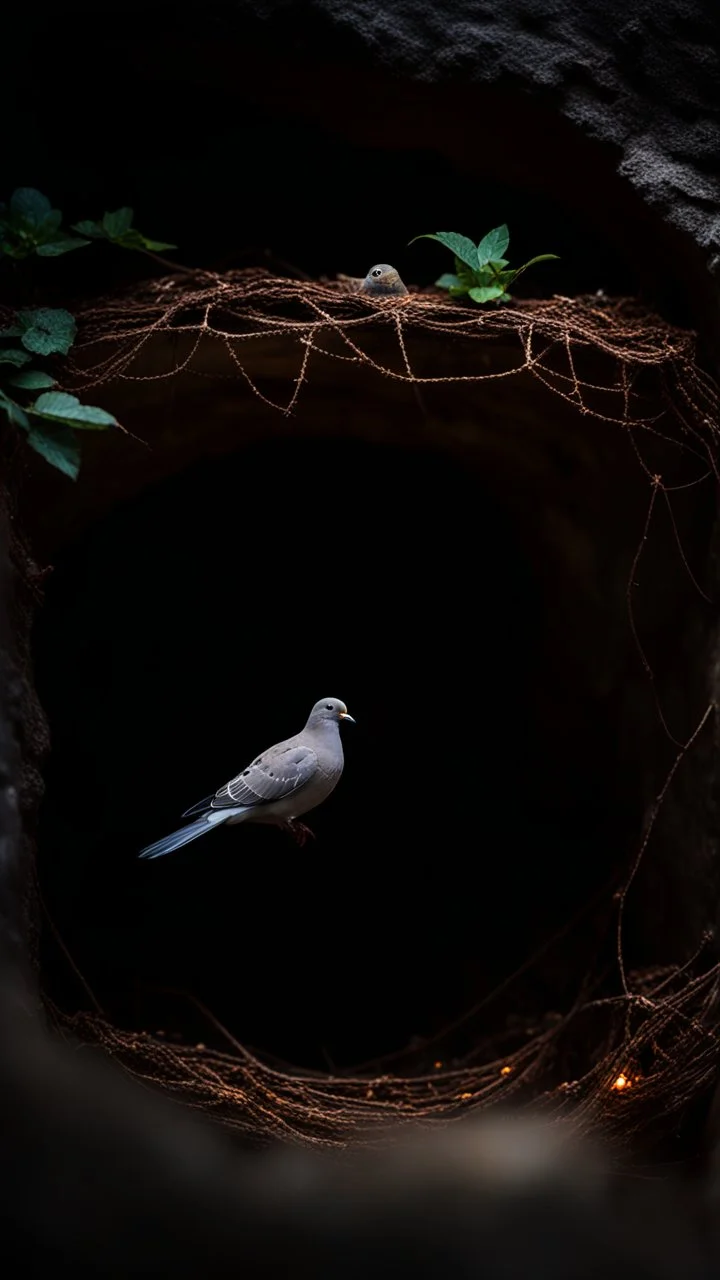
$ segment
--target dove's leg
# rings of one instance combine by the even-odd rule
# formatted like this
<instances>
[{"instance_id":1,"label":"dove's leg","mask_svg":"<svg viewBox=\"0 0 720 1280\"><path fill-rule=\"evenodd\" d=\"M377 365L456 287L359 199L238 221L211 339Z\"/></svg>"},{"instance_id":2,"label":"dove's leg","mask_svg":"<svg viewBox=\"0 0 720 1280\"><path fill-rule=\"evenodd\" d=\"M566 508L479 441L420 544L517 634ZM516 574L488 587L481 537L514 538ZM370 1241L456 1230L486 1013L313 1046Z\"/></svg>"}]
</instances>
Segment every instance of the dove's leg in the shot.
<instances>
[{"instance_id":1,"label":"dove's leg","mask_svg":"<svg viewBox=\"0 0 720 1280\"><path fill-rule=\"evenodd\" d=\"M313 831L306 825L294 819L291 819L281 824L293 837L301 848L305 844L308 838L316 839Z\"/></svg>"}]
</instances>

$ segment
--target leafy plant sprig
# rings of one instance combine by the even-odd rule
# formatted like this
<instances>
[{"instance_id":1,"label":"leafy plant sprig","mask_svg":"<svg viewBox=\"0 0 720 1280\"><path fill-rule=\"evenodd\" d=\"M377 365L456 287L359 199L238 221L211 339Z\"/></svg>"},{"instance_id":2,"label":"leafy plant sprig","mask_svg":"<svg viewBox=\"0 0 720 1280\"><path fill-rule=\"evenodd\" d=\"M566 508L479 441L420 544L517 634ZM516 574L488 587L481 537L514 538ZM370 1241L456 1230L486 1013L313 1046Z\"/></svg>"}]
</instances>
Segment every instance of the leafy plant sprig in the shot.
<instances>
[{"instance_id":1,"label":"leafy plant sprig","mask_svg":"<svg viewBox=\"0 0 720 1280\"><path fill-rule=\"evenodd\" d=\"M13 192L8 205L0 205L0 253L14 259L23 259L34 253L42 257L55 257L89 244L89 240L72 236L61 228L62 216L61 210L53 209L49 200L40 192L32 188L18 188Z\"/></svg>"},{"instance_id":2,"label":"leafy plant sprig","mask_svg":"<svg viewBox=\"0 0 720 1280\"><path fill-rule=\"evenodd\" d=\"M443 273L435 283L437 287L447 289L452 296L468 296L478 304L512 300L508 290L517 277L535 263L559 258L554 254L544 254L534 257L518 268L511 268L509 262L504 256L507 251L510 237L507 225L503 224L489 232L476 246L471 239L455 233L448 232L428 233L415 237L410 244L423 237L438 241L455 254L455 273Z\"/></svg>"},{"instance_id":3,"label":"leafy plant sprig","mask_svg":"<svg viewBox=\"0 0 720 1280\"><path fill-rule=\"evenodd\" d=\"M85 220L73 225L71 230L80 233L74 236L62 228L62 211L53 208L45 195L33 188L18 188L13 192L8 206L0 205L0 254L15 259L23 259L33 254L43 257L55 257L90 244L92 240L106 240L123 248L151 252L173 249L178 246L148 238L132 226L135 211L128 207L105 213L100 221Z\"/></svg>"},{"instance_id":4,"label":"leafy plant sprig","mask_svg":"<svg viewBox=\"0 0 720 1280\"><path fill-rule=\"evenodd\" d=\"M151 239L142 234L139 230L132 226L135 211L129 207L123 207L113 212L105 212L101 221L85 220L73 225L73 229L89 239L105 239L120 247L135 250L155 252L176 249L176 245Z\"/></svg>"},{"instance_id":5,"label":"leafy plant sprig","mask_svg":"<svg viewBox=\"0 0 720 1280\"><path fill-rule=\"evenodd\" d=\"M67 355L76 337L76 319L65 309L41 308L18 310L12 325L0 331L0 408L11 423L25 433L29 445L52 465L74 480L79 475L80 447L76 430L103 430L120 425L113 415L100 407L82 404L76 396L56 388L56 380L49 371L29 366L35 356ZM120 247L156 256L156 252L176 248L171 244L150 239L133 226L134 211L128 207L105 213L100 221L81 221L70 228L77 236L62 228L63 213L53 208L45 195L33 188L18 188L13 192L8 205L0 205L0 256L22 261L34 254L40 257L56 257L90 244L92 240L105 240Z\"/></svg>"},{"instance_id":6,"label":"leafy plant sprig","mask_svg":"<svg viewBox=\"0 0 720 1280\"><path fill-rule=\"evenodd\" d=\"M29 445L52 465L72 479L77 478L80 462L80 446L74 430L103 430L119 424L112 414L96 406L82 404L76 396L53 389L57 382L48 371L29 367L35 355L66 355L75 339L76 325L73 316L64 309L40 308L18 312L13 325L0 331L0 342L9 341L12 345L0 346L0 406L10 422L25 433ZM33 399L31 394L39 391L40 395Z\"/></svg>"}]
</instances>

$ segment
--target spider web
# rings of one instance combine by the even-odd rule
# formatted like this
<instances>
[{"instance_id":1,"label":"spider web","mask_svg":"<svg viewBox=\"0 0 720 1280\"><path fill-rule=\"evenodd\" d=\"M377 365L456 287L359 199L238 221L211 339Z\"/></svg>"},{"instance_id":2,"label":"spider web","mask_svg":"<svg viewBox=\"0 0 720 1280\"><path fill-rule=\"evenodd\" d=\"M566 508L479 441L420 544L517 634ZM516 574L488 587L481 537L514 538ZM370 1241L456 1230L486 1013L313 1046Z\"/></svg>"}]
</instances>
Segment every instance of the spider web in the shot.
<instances>
[{"instance_id":1,"label":"spider web","mask_svg":"<svg viewBox=\"0 0 720 1280\"><path fill-rule=\"evenodd\" d=\"M720 965L708 962L710 934L700 937L696 952L685 964L633 973L626 970L622 941L626 902L676 772L708 731L715 709L708 705L688 739L677 738L668 727L634 618L633 594L637 568L658 510L667 509L681 558L696 591L707 599L685 556L671 501L676 490L718 483L719 389L698 364L695 334L670 325L634 300L587 297L515 302L502 308L461 306L431 290L396 299L374 299L358 293L351 282L299 282L252 270L218 274L186 271L88 306L79 314L80 337L66 368L72 390L190 376L233 378L284 416L293 413L319 361L345 361L372 374L421 389L532 376L580 413L623 429L648 487L648 511L627 587L629 625L656 698L659 723L677 750L621 889L616 895L616 995L598 995L600 976L585 975L572 1008L532 1033L479 1038L462 1061L437 1059L431 1072L408 1052L354 1073L317 1074L269 1063L240 1044L205 1011L209 1023L228 1040L228 1050L166 1042L159 1033L122 1031L98 1010L69 1015L47 1003L57 1028L107 1052L136 1078L233 1129L260 1140L281 1137L318 1145L336 1145L360 1138L367 1141L397 1122L446 1120L501 1102L531 1100L623 1143L664 1117L678 1115L715 1080L720 1064L720 1042L714 1029L720 986ZM258 353L280 349L296 361L283 398L273 398L257 373ZM551 1082L569 1038L584 1044L584 1072L576 1079ZM679 452L687 465L681 483L666 483L656 465L659 446L674 474ZM207 347L224 352L223 368L207 374ZM416 338L425 339L421 361L415 358ZM487 358L495 346L505 353L500 361ZM470 1010L464 1020L471 1027L478 1010Z\"/></svg>"}]
</instances>

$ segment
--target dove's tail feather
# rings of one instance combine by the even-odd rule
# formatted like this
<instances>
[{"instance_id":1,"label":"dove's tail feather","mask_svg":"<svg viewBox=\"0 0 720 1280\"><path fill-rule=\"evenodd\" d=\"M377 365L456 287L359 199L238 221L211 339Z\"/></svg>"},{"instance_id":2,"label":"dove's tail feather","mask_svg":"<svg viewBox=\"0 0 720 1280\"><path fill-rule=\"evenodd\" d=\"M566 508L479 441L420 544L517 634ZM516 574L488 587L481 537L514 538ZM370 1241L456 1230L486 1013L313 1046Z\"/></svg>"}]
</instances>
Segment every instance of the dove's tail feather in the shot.
<instances>
[{"instance_id":1,"label":"dove's tail feather","mask_svg":"<svg viewBox=\"0 0 720 1280\"><path fill-rule=\"evenodd\" d=\"M138 856L145 859L152 859L160 857L196 839L214 827L222 824L231 814L215 813L204 816L143 849Z\"/></svg>"},{"instance_id":2,"label":"dove's tail feather","mask_svg":"<svg viewBox=\"0 0 720 1280\"><path fill-rule=\"evenodd\" d=\"M215 798L215 793L211 793L211 794L195 804L188 809L181 815L183 818L191 816L197 813L203 813L209 810L213 799Z\"/></svg>"}]
</instances>

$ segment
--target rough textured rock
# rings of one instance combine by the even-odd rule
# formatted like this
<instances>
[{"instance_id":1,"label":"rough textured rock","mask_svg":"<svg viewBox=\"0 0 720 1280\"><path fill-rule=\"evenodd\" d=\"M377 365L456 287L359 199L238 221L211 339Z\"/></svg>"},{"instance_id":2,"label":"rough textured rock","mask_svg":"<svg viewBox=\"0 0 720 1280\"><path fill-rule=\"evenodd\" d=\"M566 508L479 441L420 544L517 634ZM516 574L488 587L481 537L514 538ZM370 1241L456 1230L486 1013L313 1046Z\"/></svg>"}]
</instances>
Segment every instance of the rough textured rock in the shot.
<instances>
[{"instance_id":1,"label":"rough textured rock","mask_svg":"<svg viewBox=\"0 0 720 1280\"><path fill-rule=\"evenodd\" d=\"M720 181L716 170L720 138L719 54L720 10L699 0L642 0L629 6L617 0L587 0L569 7L563 0L506 0L500 5L474 0L456 0L451 4L407 2L385 7L370 0L317 0L311 5L266 1L252 6L264 17L275 20L275 31L295 10L314 10L339 35L350 36L367 57L402 74L426 80L488 82L507 78L526 92L550 93L563 114L590 134L619 148L619 169L650 204L694 239L717 269L720 246Z\"/></svg>"}]
</instances>

